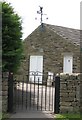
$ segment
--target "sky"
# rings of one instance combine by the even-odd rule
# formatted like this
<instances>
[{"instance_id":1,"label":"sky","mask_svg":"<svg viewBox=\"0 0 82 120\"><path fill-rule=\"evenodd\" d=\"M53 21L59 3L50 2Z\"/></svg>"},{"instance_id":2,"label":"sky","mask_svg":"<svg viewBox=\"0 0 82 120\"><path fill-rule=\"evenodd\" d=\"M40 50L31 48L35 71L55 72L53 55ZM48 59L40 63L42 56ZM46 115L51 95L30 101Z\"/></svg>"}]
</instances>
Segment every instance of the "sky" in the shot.
<instances>
[{"instance_id":1,"label":"sky","mask_svg":"<svg viewBox=\"0 0 82 120\"><path fill-rule=\"evenodd\" d=\"M13 7L15 12L19 14L18 15L22 18L23 35L23 39L24 39L36 29L40 24L40 14L37 14L37 11L41 10L39 6L43 7L43 13L48 15L43 15L43 22L47 24L62 26L71 28L80 29L80 4L81 0L4 0L7 1L9 3L11 3L12 7ZM48 20L46 19L48 16ZM37 20L35 19L36 17L37 19Z\"/></svg>"}]
</instances>

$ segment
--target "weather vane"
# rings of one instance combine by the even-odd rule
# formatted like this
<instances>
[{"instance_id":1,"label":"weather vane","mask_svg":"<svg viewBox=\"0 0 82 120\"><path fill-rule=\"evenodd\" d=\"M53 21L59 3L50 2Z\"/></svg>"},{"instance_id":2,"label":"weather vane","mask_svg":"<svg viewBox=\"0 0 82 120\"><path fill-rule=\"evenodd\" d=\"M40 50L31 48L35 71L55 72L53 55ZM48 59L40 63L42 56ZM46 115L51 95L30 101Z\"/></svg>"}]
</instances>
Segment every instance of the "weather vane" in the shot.
<instances>
[{"instance_id":1,"label":"weather vane","mask_svg":"<svg viewBox=\"0 0 82 120\"><path fill-rule=\"evenodd\" d=\"M47 15L48 14L43 14L43 7L39 6L40 8L39 12L38 10L37 13L38 15L39 13L41 15L40 22L43 29L43 15ZM48 18L49 17L45 18L48 19ZM37 19L36 17L35 19Z\"/></svg>"}]
</instances>

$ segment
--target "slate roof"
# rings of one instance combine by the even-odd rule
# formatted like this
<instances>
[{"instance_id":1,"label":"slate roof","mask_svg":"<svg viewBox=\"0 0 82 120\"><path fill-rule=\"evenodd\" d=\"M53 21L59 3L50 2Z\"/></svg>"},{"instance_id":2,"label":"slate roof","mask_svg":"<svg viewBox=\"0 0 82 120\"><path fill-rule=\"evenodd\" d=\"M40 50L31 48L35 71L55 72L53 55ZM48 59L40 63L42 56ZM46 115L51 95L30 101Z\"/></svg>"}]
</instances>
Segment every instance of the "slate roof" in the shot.
<instances>
[{"instance_id":1,"label":"slate roof","mask_svg":"<svg viewBox=\"0 0 82 120\"><path fill-rule=\"evenodd\" d=\"M45 26L49 29L50 29L62 37L66 40L68 40L76 45L80 45L80 30L76 29L75 29L64 27L53 25L45 24Z\"/></svg>"}]
</instances>

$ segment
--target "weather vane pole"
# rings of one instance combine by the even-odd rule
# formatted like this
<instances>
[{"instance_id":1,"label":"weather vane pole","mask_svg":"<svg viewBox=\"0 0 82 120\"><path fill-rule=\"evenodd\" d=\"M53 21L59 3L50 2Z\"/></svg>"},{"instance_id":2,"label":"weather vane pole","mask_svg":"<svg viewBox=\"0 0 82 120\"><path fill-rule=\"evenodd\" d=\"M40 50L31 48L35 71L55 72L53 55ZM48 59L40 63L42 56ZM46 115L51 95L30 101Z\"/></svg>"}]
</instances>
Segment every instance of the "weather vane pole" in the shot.
<instances>
[{"instance_id":1,"label":"weather vane pole","mask_svg":"<svg viewBox=\"0 0 82 120\"><path fill-rule=\"evenodd\" d=\"M42 18L43 14L43 10L42 12L43 8L44 7L40 7L41 15L41 25L43 20Z\"/></svg>"},{"instance_id":2,"label":"weather vane pole","mask_svg":"<svg viewBox=\"0 0 82 120\"><path fill-rule=\"evenodd\" d=\"M43 14L43 7L39 6L40 8L39 12L38 10L37 13L41 15L40 21L41 20L40 22L43 29L43 15L47 15L45 14ZM48 19L47 17L46 19Z\"/></svg>"}]
</instances>

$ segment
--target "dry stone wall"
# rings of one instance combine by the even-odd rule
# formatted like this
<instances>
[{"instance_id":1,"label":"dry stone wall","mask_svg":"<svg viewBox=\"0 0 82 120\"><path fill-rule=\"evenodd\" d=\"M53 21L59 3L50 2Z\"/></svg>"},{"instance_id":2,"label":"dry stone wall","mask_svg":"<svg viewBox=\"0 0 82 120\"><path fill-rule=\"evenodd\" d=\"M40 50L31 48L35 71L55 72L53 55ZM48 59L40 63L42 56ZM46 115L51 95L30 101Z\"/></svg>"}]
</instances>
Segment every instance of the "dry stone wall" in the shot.
<instances>
[{"instance_id":1,"label":"dry stone wall","mask_svg":"<svg viewBox=\"0 0 82 120\"><path fill-rule=\"evenodd\" d=\"M80 111L80 75L61 75L60 78L60 113L73 113L71 112L75 113L79 113Z\"/></svg>"},{"instance_id":2,"label":"dry stone wall","mask_svg":"<svg viewBox=\"0 0 82 120\"><path fill-rule=\"evenodd\" d=\"M0 74L0 116L2 116L2 76Z\"/></svg>"},{"instance_id":3,"label":"dry stone wall","mask_svg":"<svg viewBox=\"0 0 82 120\"><path fill-rule=\"evenodd\" d=\"M3 73L2 82L2 112L7 112L8 106L8 73Z\"/></svg>"}]
</instances>

